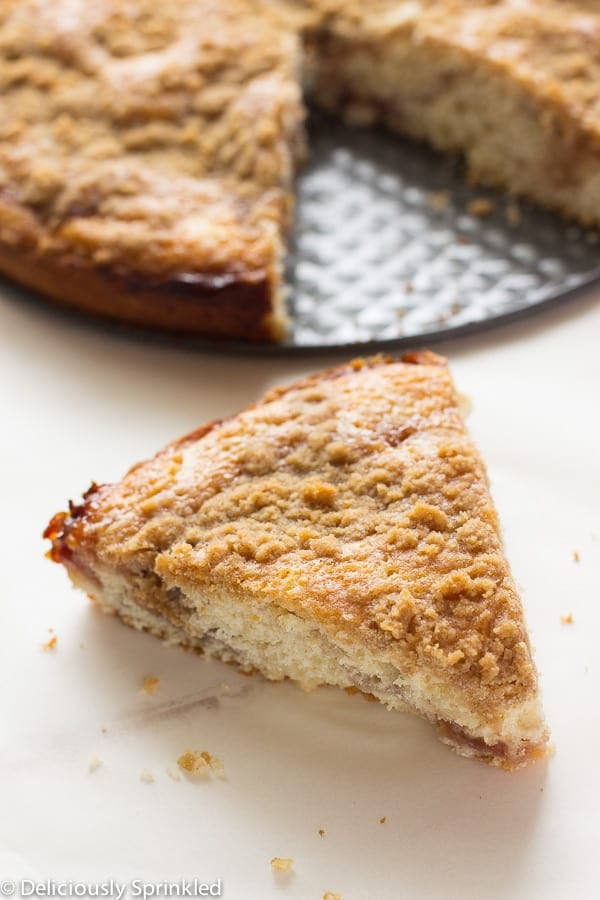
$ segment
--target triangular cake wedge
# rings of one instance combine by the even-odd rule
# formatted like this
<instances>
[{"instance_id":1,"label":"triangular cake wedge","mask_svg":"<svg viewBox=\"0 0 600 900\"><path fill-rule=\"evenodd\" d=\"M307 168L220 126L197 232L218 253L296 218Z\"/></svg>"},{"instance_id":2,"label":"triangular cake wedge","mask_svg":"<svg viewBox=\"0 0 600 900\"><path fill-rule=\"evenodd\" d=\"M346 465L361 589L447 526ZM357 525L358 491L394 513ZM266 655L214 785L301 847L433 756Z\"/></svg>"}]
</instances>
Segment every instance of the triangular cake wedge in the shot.
<instances>
[{"instance_id":1,"label":"triangular cake wedge","mask_svg":"<svg viewBox=\"0 0 600 900\"><path fill-rule=\"evenodd\" d=\"M462 753L511 769L545 754L547 734L539 702L537 677L521 605L503 549L484 465L464 426L455 389L443 358L420 352L396 362L379 357L336 368L268 393L259 403L231 418L209 424L169 446L149 461L136 466L116 485L91 486L82 503L54 516L44 535L52 540L51 558L65 565L72 580L109 612L172 643L203 649L208 654L260 670L268 679L291 678L307 690L326 683L371 694L392 709L410 709L439 726L441 738Z\"/></svg>"}]
</instances>

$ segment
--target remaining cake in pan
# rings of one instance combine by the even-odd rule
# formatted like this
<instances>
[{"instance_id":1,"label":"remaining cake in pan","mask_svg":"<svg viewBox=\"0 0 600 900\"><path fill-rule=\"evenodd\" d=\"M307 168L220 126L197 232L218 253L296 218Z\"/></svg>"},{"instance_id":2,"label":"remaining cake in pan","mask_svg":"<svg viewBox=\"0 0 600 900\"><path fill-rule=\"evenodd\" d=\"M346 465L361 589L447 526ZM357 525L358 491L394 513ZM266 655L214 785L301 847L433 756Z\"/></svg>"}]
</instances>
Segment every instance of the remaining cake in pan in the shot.
<instances>
[{"instance_id":1,"label":"remaining cake in pan","mask_svg":"<svg viewBox=\"0 0 600 900\"><path fill-rule=\"evenodd\" d=\"M472 177L536 200L584 223L600 224L600 10L593 0L402 0L359 3L354 0L175 0L162 4L153 0L53 0L4 0L0 8L0 272L69 305L132 323L183 332L275 341L286 333L281 279L285 240L292 214L292 177L302 149L301 62L306 91L313 101L360 123L380 120L404 134L465 155Z\"/></svg>"},{"instance_id":2,"label":"remaining cake in pan","mask_svg":"<svg viewBox=\"0 0 600 900\"><path fill-rule=\"evenodd\" d=\"M300 94L297 75L296 38L255 13L251 0L172 0L167 4L148 0L52 0L5 0L0 9L0 271L66 304L117 319L176 331L275 340L285 332L281 274L284 237L291 221L293 164L302 146Z\"/></svg>"},{"instance_id":3,"label":"remaining cake in pan","mask_svg":"<svg viewBox=\"0 0 600 900\"><path fill-rule=\"evenodd\" d=\"M170 445L150 461L137 465L116 485L93 485L81 503L54 517L44 535L52 540L51 558L65 565L73 583L128 623L166 639L260 671L269 679L290 678L306 689L326 683L371 694L392 709L410 709L438 725L442 739L460 752L511 769L544 755L547 735L539 704L537 678L520 603L504 553L483 463L466 430L448 369L442 358L423 352L394 362L380 358L355 362L271 392L238 416L210 424Z\"/></svg>"},{"instance_id":4,"label":"remaining cake in pan","mask_svg":"<svg viewBox=\"0 0 600 900\"><path fill-rule=\"evenodd\" d=\"M306 71L310 92L318 103L346 115L349 120L362 124L380 121L403 134L464 155L472 178L485 184L498 185L587 224L600 225L600 5L594 0L435 0L379 0L367 4L351 0L308 0L301 4L305 11Z\"/></svg>"}]
</instances>

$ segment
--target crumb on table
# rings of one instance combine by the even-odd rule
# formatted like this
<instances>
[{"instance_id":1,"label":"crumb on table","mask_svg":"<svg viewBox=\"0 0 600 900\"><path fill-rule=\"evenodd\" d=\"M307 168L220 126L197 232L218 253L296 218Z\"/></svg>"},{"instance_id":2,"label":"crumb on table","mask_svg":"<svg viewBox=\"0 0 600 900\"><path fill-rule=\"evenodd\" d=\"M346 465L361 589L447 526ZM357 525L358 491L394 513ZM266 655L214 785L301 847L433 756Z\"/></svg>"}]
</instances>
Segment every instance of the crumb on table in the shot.
<instances>
[{"instance_id":1,"label":"crumb on table","mask_svg":"<svg viewBox=\"0 0 600 900\"><path fill-rule=\"evenodd\" d=\"M177 760L177 765L186 773L193 776L213 774L222 778L224 777L224 766L221 760L206 751L198 753L193 750L186 750Z\"/></svg>"},{"instance_id":2,"label":"crumb on table","mask_svg":"<svg viewBox=\"0 0 600 900\"><path fill-rule=\"evenodd\" d=\"M569 613L565 615L561 615L560 619L563 624L573 624L573 617L572 613Z\"/></svg>"},{"instance_id":3,"label":"crumb on table","mask_svg":"<svg viewBox=\"0 0 600 900\"><path fill-rule=\"evenodd\" d=\"M292 858L275 857L271 859L271 866L273 870L284 873L288 872L292 869L294 861Z\"/></svg>"},{"instance_id":4,"label":"crumb on table","mask_svg":"<svg viewBox=\"0 0 600 900\"><path fill-rule=\"evenodd\" d=\"M386 816L382 816L379 820L380 825L381 824L385 824L387 819L387 817Z\"/></svg>"},{"instance_id":5,"label":"crumb on table","mask_svg":"<svg viewBox=\"0 0 600 900\"><path fill-rule=\"evenodd\" d=\"M210 770L208 763L201 755L192 750L187 750L182 753L177 760L177 766L189 775L195 776L208 774Z\"/></svg>"},{"instance_id":6,"label":"crumb on table","mask_svg":"<svg viewBox=\"0 0 600 900\"><path fill-rule=\"evenodd\" d=\"M319 836L321 836L321 837L325 835L325 830L321 828L318 831Z\"/></svg>"},{"instance_id":7,"label":"crumb on table","mask_svg":"<svg viewBox=\"0 0 600 900\"><path fill-rule=\"evenodd\" d=\"M41 649L45 651L50 651L54 650L57 644L57 636L53 635L49 640L41 644Z\"/></svg>"},{"instance_id":8,"label":"crumb on table","mask_svg":"<svg viewBox=\"0 0 600 900\"><path fill-rule=\"evenodd\" d=\"M103 765L102 760L97 756L93 756L90 760L88 764L88 774L92 774Z\"/></svg>"},{"instance_id":9,"label":"crumb on table","mask_svg":"<svg viewBox=\"0 0 600 900\"><path fill-rule=\"evenodd\" d=\"M181 781L181 778L179 774L175 771L170 768L166 768L166 773L168 777L172 780L177 782Z\"/></svg>"},{"instance_id":10,"label":"crumb on table","mask_svg":"<svg viewBox=\"0 0 600 900\"><path fill-rule=\"evenodd\" d=\"M580 555L578 551L574 551L573 554L573 558L575 562L579 562L580 560Z\"/></svg>"},{"instance_id":11,"label":"crumb on table","mask_svg":"<svg viewBox=\"0 0 600 900\"><path fill-rule=\"evenodd\" d=\"M329 892L331 891L326 891L323 895L323 896L322 900L342 900L341 895L337 893Z\"/></svg>"},{"instance_id":12,"label":"crumb on table","mask_svg":"<svg viewBox=\"0 0 600 900\"><path fill-rule=\"evenodd\" d=\"M140 775L140 780L147 784L152 784L155 780L153 774L147 769L143 769Z\"/></svg>"},{"instance_id":13,"label":"crumb on table","mask_svg":"<svg viewBox=\"0 0 600 900\"><path fill-rule=\"evenodd\" d=\"M140 692L146 694L151 695L155 693L159 684L160 679L154 676L148 676L143 679L142 687Z\"/></svg>"}]
</instances>

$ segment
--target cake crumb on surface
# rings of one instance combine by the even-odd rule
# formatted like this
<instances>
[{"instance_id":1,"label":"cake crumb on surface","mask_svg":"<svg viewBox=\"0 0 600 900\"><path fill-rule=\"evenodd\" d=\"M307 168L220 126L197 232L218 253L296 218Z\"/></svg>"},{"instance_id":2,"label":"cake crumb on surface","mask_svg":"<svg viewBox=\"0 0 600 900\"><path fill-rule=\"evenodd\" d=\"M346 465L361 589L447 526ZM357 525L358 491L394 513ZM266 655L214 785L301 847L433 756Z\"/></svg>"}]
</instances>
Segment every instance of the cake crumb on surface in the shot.
<instances>
[{"instance_id":1,"label":"cake crumb on surface","mask_svg":"<svg viewBox=\"0 0 600 900\"><path fill-rule=\"evenodd\" d=\"M328 891L323 894L323 896L322 900L342 900L342 899L340 894Z\"/></svg>"},{"instance_id":2,"label":"cake crumb on surface","mask_svg":"<svg viewBox=\"0 0 600 900\"><path fill-rule=\"evenodd\" d=\"M321 836L321 837L325 835L325 830L321 828L318 831L319 836Z\"/></svg>"},{"instance_id":3,"label":"cake crumb on surface","mask_svg":"<svg viewBox=\"0 0 600 900\"><path fill-rule=\"evenodd\" d=\"M183 752L177 760L177 765L186 773L193 776L208 774L210 770L208 763L201 755L192 750L188 750Z\"/></svg>"},{"instance_id":4,"label":"cake crumb on surface","mask_svg":"<svg viewBox=\"0 0 600 900\"><path fill-rule=\"evenodd\" d=\"M294 863L294 859L290 858L275 857L271 859L271 866L274 871L283 872L283 873L291 871Z\"/></svg>"},{"instance_id":5,"label":"cake crumb on surface","mask_svg":"<svg viewBox=\"0 0 600 900\"><path fill-rule=\"evenodd\" d=\"M224 778L225 772L224 765L220 759L206 751L202 751L200 755L201 757L206 763L214 774L218 777Z\"/></svg>"},{"instance_id":6,"label":"cake crumb on surface","mask_svg":"<svg viewBox=\"0 0 600 900\"><path fill-rule=\"evenodd\" d=\"M166 773L168 777L172 780L177 782L181 781L181 776L175 771L170 768L166 768Z\"/></svg>"},{"instance_id":7,"label":"cake crumb on surface","mask_svg":"<svg viewBox=\"0 0 600 900\"><path fill-rule=\"evenodd\" d=\"M145 783L148 784L154 783L155 779L152 773L147 769L143 769L140 775L140 780Z\"/></svg>"},{"instance_id":8,"label":"cake crumb on surface","mask_svg":"<svg viewBox=\"0 0 600 900\"><path fill-rule=\"evenodd\" d=\"M578 551L574 551L573 554L573 558L575 562L579 562L580 560L580 555Z\"/></svg>"},{"instance_id":9,"label":"cake crumb on surface","mask_svg":"<svg viewBox=\"0 0 600 900\"><path fill-rule=\"evenodd\" d=\"M151 695L155 693L159 684L160 679L154 676L148 676L143 679L143 683L140 692L146 694Z\"/></svg>"},{"instance_id":10,"label":"cake crumb on surface","mask_svg":"<svg viewBox=\"0 0 600 900\"><path fill-rule=\"evenodd\" d=\"M177 760L177 764L183 771L192 776L213 774L221 778L225 779L225 771L224 766L221 760L207 751L202 751L199 753L193 750L186 750Z\"/></svg>"},{"instance_id":11,"label":"cake crumb on surface","mask_svg":"<svg viewBox=\"0 0 600 900\"><path fill-rule=\"evenodd\" d=\"M379 820L380 825L381 824L385 824L387 819L387 817L386 816L382 816Z\"/></svg>"},{"instance_id":12,"label":"cake crumb on surface","mask_svg":"<svg viewBox=\"0 0 600 900\"><path fill-rule=\"evenodd\" d=\"M88 764L88 774L92 774L103 765L102 760L97 756L93 756L90 760Z\"/></svg>"},{"instance_id":13,"label":"cake crumb on surface","mask_svg":"<svg viewBox=\"0 0 600 900\"><path fill-rule=\"evenodd\" d=\"M57 636L53 635L49 640L41 644L41 649L45 651L50 651L54 650L57 644Z\"/></svg>"},{"instance_id":14,"label":"cake crumb on surface","mask_svg":"<svg viewBox=\"0 0 600 900\"><path fill-rule=\"evenodd\" d=\"M563 624L573 624L573 617L572 613L569 613L565 615L561 615L560 619Z\"/></svg>"},{"instance_id":15,"label":"cake crumb on surface","mask_svg":"<svg viewBox=\"0 0 600 900\"><path fill-rule=\"evenodd\" d=\"M495 204L489 198L474 198L468 205L467 209L470 215L478 217L485 217L491 214L495 209Z\"/></svg>"}]
</instances>

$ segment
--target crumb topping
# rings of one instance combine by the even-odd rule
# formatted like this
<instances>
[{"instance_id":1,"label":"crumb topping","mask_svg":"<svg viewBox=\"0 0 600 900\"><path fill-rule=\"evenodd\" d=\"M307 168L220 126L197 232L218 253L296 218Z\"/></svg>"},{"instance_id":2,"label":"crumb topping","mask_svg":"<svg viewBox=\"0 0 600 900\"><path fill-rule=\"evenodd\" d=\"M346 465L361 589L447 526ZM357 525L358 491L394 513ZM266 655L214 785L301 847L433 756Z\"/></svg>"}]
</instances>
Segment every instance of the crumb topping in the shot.
<instances>
[{"instance_id":1,"label":"crumb topping","mask_svg":"<svg viewBox=\"0 0 600 900\"><path fill-rule=\"evenodd\" d=\"M44 651L51 651L55 649L57 644L57 635L52 635L46 642L42 643L41 648Z\"/></svg>"},{"instance_id":2,"label":"crumb topping","mask_svg":"<svg viewBox=\"0 0 600 900\"><path fill-rule=\"evenodd\" d=\"M7 0L0 13L0 239L22 249L68 258L72 264L120 269L157 278L257 273L273 264L275 233L285 228L290 215L291 180L302 114L297 83L295 37L275 27L266 15L257 15L252 0L173 0L167 5L145 0L125 4L117 0L100 3L66 0L41 5L37 0Z\"/></svg>"}]
</instances>

